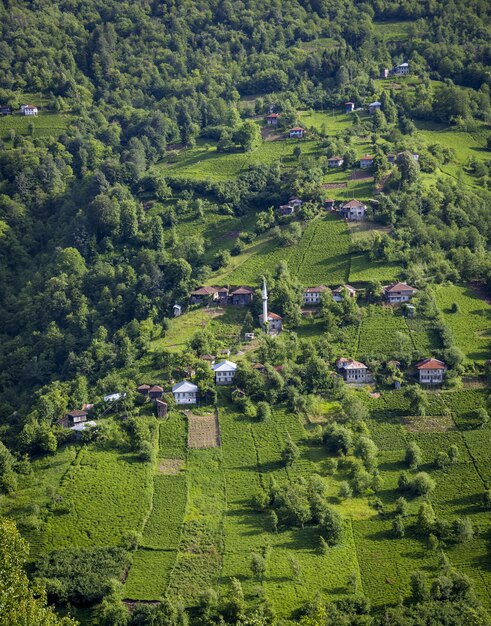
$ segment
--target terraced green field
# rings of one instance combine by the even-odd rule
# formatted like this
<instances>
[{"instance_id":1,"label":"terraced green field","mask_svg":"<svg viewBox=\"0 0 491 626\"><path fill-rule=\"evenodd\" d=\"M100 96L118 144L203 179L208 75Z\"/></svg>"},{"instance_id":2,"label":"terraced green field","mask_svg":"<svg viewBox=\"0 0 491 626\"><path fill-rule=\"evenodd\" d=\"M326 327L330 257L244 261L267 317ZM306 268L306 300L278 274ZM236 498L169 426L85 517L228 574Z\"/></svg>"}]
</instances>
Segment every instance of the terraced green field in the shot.
<instances>
[{"instance_id":1,"label":"terraced green field","mask_svg":"<svg viewBox=\"0 0 491 626\"><path fill-rule=\"evenodd\" d=\"M265 271L273 271L280 261L287 261L292 274L298 277L301 284L306 286L321 284L336 286L347 281L349 269L349 234L344 222L334 215L330 214L313 221L307 226L299 243L295 246L279 248L274 240L265 240L253 246L251 250L235 258L230 270L225 270L208 281L209 283L224 284L256 284Z\"/></svg>"},{"instance_id":2,"label":"terraced green field","mask_svg":"<svg viewBox=\"0 0 491 626\"><path fill-rule=\"evenodd\" d=\"M65 131L71 118L70 114L62 114L47 112L43 112L36 116L30 117L26 116L22 116L18 113L0 118L0 138L5 140L10 138L10 131L13 130L18 135L26 135L28 132L28 126L31 122L34 128L32 136L37 137L51 135L60 135Z\"/></svg>"},{"instance_id":3,"label":"terraced green field","mask_svg":"<svg viewBox=\"0 0 491 626\"><path fill-rule=\"evenodd\" d=\"M452 330L457 346L464 352L467 362L474 361L481 363L488 359L491 352L491 305L482 298L470 287L450 285L437 287L436 296L437 304L443 315L445 322ZM452 313L451 308L455 302L458 306L458 312Z\"/></svg>"}]
</instances>

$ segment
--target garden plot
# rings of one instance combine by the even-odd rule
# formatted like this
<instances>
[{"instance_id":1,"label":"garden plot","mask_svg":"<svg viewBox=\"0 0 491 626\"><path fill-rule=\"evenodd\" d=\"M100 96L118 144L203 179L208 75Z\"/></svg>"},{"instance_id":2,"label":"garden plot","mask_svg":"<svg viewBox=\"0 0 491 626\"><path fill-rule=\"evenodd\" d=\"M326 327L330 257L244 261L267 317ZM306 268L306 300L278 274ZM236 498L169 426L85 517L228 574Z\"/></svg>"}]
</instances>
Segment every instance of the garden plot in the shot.
<instances>
[{"instance_id":1,"label":"garden plot","mask_svg":"<svg viewBox=\"0 0 491 626\"><path fill-rule=\"evenodd\" d=\"M218 419L216 414L202 416L196 415L191 412L187 412L188 420L188 447L197 449L218 447L220 444L220 435Z\"/></svg>"}]
</instances>

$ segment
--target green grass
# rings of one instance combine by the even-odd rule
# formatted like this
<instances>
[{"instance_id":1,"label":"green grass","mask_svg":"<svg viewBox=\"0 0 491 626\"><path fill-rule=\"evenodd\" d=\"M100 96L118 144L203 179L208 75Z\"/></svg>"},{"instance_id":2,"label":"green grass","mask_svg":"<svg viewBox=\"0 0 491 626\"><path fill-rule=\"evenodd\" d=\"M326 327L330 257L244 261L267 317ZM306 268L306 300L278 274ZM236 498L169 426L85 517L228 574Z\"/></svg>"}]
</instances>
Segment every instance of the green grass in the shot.
<instances>
[{"instance_id":1,"label":"green grass","mask_svg":"<svg viewBox=\"0 0 491 626\"><path fill-rule=\"evenodd\" d=\"M352 122L351 114L346 114L343 107L343 110L335 109L323 111L299 111L299 118L302 125L307 128L314 127L319 132L324 125L329 135L337 135L351 126Z\"/></svg>"},{"instance_id":2,"label":"green grass","mask_svg":"<svg viewBox=\"0 0 491 626\"><path fill-rule=\"evenodd\" d=\"M307 139L300 141L288 138L280 141L261 141L258 147L250 152L219 153L216 149L216 142L200 139L195 147L179 151L175 156L170 156L156 167L163 169L167 177L177 176L200 180L225 181L236 178L241 172L254 165L270 164L280 160L285 166L295 165L298 161L292 154L295 147L300 144L303 154L318 154L317 142Z\"/></svg>"},{"instance_id":3,"label":"green grass","mask_svg":"<svg viewBox=\"0 0 491 626\"><path fill-rule=\"evenodd\" d=\"M124 454L98 448L92 445L81 450L76 461L69 469L63 479L59 492L62 497L66 512L50 516L44 532L47 549L94 546L112 546L119 545L129 529L140 529L150 506L152 489L152 479L153 469L150 464L141 462L135 454Z\"/></svg>"},{"instance_id":4,"label":"green grass","mask_svg":"<svg viewBox=\"0 0 491 626\"><path fill-rule=\"evenodd\" d=\"M397 262L377 261L371 261L367 254L359 253L351 255L351 261L349 279L349 283L367 283L371 281L378 281L384 284L390 283L400 277L403 268Z\"/></svg>"},{"instance_id":5,"label":"green grass","mask_svg":"<svg viewBox=\"0 0 491 626\"><path fill-rule=\"evenodd\" d=\"M236 258L234 265L221 272L208 282L222 284L257 284L264 271L273 271L280 261L287 261L291 272L305 286L321 284L336 286L347 281L349 266L349 234L344 222L334 215L330 214L310 222L304 230L301 240L297 245L282 248L277 245L275 240L264 239L261 243L253 245L254 255L249 250Z\"/></svg>"},{"instance_id":6,"label":"green grass","mask_svg":"<svg viewBox=\"0 0 491 626\"><path fill-rule=\"evenodd\" d=\"M169 582L170 574L176 558L176 551L153 550L140 549L134 554L132 564L125 582L124 589L124 598L130 600L152 601L162 599Z\"/></svg>"},{"instance_id":7,"label":"green grass","mask_svg":"<svg viewBox=\"0 0 491 626\"><path fill-rule=\"evenodd\" d=\"M197 330L206 327L210 321L211 315L203 309L198 308L187 312L177 318L172 318L169 322L169 326L163 338L153 341L151 345L152 352L164 349L174 352L181 351L192 337Z\"/></svg>"},{"instance_id":8,"label":"green grass","mask_svg":"<svg viewBox=\"0 0 491 626\"><path fill-rule=\"evenodd\" d=\"M375 32L386 41L395 42L405 41L409 36L409 28L415 23L410 21L388 20L375 22L373 24Z\"/></svg>"},{"instance_id":9,"label":"green grass","mask_svg":"<svg viewBox=\"0 0 491 626\"><path fill-rule=\"evenodd\" d=\"M466 362L475 362L482 363L489 358L491 351L491 305L482 298L470 287L454 285L445 285L437 288L436 293L437 306L443 314L445 323L449 326L454 336L456 344L464 353ZM455 313L451 312L452 303L458 303L459 311Z\"/></svg>"},{"instance_id":10,"label":"green grass","mask_svg":"<svg viewBox=\"0 0 491 626\"><path fill-rule=\"evenodd\" d=\"M32 122L34 128L33 137L38 137L50 135L60 135L65 131L71 118L70 114L43 112L35 116L23 116L18 113L0 118L0 138L5 140L10 138L10 130L15 131L16 135L27 135L29 123Z\"/></svg>"}]
</instances>

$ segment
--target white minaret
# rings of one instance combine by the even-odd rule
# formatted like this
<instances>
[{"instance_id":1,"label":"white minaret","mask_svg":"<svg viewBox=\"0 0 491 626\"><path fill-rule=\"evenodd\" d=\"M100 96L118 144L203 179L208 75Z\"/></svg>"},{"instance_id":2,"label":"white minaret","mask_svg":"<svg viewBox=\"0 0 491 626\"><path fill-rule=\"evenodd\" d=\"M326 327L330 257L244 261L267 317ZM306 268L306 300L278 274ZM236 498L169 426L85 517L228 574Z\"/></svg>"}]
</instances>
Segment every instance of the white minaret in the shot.
<instances>
[{"instance_id":1,"label":"white minaret","mask_svg":"<svg viewBox=\"0 0 491 626\"><path fill-rule=\"evenodd\" d=\"M266 328L267 327L268 319L268 298L266 282L265 278L263 276L262 302L263 306L263 324Z\"/></svg>"}]
</instances>

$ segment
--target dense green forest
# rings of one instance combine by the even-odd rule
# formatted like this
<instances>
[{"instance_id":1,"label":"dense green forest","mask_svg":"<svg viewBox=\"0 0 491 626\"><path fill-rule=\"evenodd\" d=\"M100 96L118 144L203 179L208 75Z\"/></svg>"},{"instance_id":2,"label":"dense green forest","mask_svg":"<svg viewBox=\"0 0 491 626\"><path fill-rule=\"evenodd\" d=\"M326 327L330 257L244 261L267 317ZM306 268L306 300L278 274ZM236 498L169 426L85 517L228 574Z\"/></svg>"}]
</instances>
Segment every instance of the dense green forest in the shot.
<instances>
[{"instance_id":1,"label":"dense green forest","mask_svg":"<svg viewBox=\"0 0 491 626\"><path fill-rule=\"evenodd\" d=\"M407 433L391 444L393 420L429 415L455 420L455 432L437 432L439 445L458 448L476 471L475 507L490 507L489 440L489 290L491 286L491 52L489 3L483 1L403 0L174 1L4 0L0 2L0 104L13 112L0 118L0 461L1 513L16 519L20 531L32 544L28 584L45 586L49 601L88 624L280 624L291 618L307 626L341 625L488 624L489 577L481 573L475 593L466 560L464 573L453 567L444 551L470 532L466 520L427 504L431 487L418 493L416 473L400 487L386 459L389 487L422 498L421 507L389 519L378 484L377 452L411 449ZM330 416L325 423L309 423L311 474L335 474L315 456L318 445L340 460L339 492L367 500L354 515L380 515L386 531L403 538L406 515L414 516L416 541L437 542L429 576L413 563L403 577L406 588L381 601L363 589L355 573L350 593L306 594L297 588L288 615L276 616L265 581L268 548L257 548L252 570L264 593L251 592L232 567L214 578L220 597L204 575L199 604L194 591L177 591L187 572L178 558L167 583L170 596L146 597L127 564L157 557L136 530L146 523L133 502L127 529L114 512L112 540L91 530L93 543L56 528L56 516L82 519L68 495L60 496L48 459L56 459L73 487L88 466L116 476L115 449L132 459L133 467L120 477L132 489L141 484L143 512L157 458L182 458L197 475L200 461L183 451L184 424L162 427L135 391L140 382L180 380L190 368L207 404L229 415L266 424L285 410L302 419L320 413ZM231 311L210 321L191 307L189 329L172 320L174 303L187 304L191 291L202 285L258 286L262 275L267 276L272 306L292 333L258 340L253 356L266 368L262 376L248 362L238 365L238 385L245 398L217 393L209 370L198 356L218 353L257 328L258 296L247 315ZM274 461L259 458L274 446L258 426L236 435L241 446L252 433L259 466L286 466L278 485L260 468L260 493L254 506L276 526L326 529L325 552L342 541L336 535L343 522L305 470L295 471L306 433L294 435L296 426L281 426L282 443ZM431 355L443 359L449 367L442 399L411 385L387 399L351 396L330 373L337 358L347 355L365 360L383 390L405 380L399 369ZM55 624L58 618L45 607L46 591L30 590L22 568L28 552L16 529L5 520L0 547L9 561L23 604L0 615L0 623ZM302 316L302 288L321 283L333 287L350 281L364 294L357 302L323 300L320 317L309 324ZM351 194L369 203L369 232L358 235L336 218L325 217L325 199L346 200ZM416 320L381 310L382 285L401 279L418 287ZM68 411L89 404L101 430L77 440L58 422ZM268 141L263 118L273 110L280 114L280 131L302 124L308 131L306 142ZM478 509L476 559L489 557L489 526ZM350 176L358 160L369 151L374 157L370 184ZM279 217L274 209L295 194L305 202L294 218ZM408 61L411 76L383 81L380 70ZM341 154L348 183L329 170L327 158ZM104 395L124 393L125 403L109 411ZM25 102L39 107L39 114L27 120L18 111ZM302 578L292 559L277 576ZM452 465L450 452L432 467L444 474ZM158 606L131 603L131 615L121 600L162 600ZM209 462L235 468L224 446L225 457ZM344 114L344 102L357 103L350 119ZM366 107L378 99L382 108L369 116ZM430 459L408 466L429 472ZM78 569L79 550L85 550L86 569ZM1 581L0 605L7 601L8 589ZM69 579L90 581L76 591ZM199 542L214 542L203 530ZM417 439L425 452L434 445ZM178 533L170 550L179 550ZM396 166L387 157L400 154ZM166 444L164 435L181 443Z\"/></svg>"}]
</instances>

